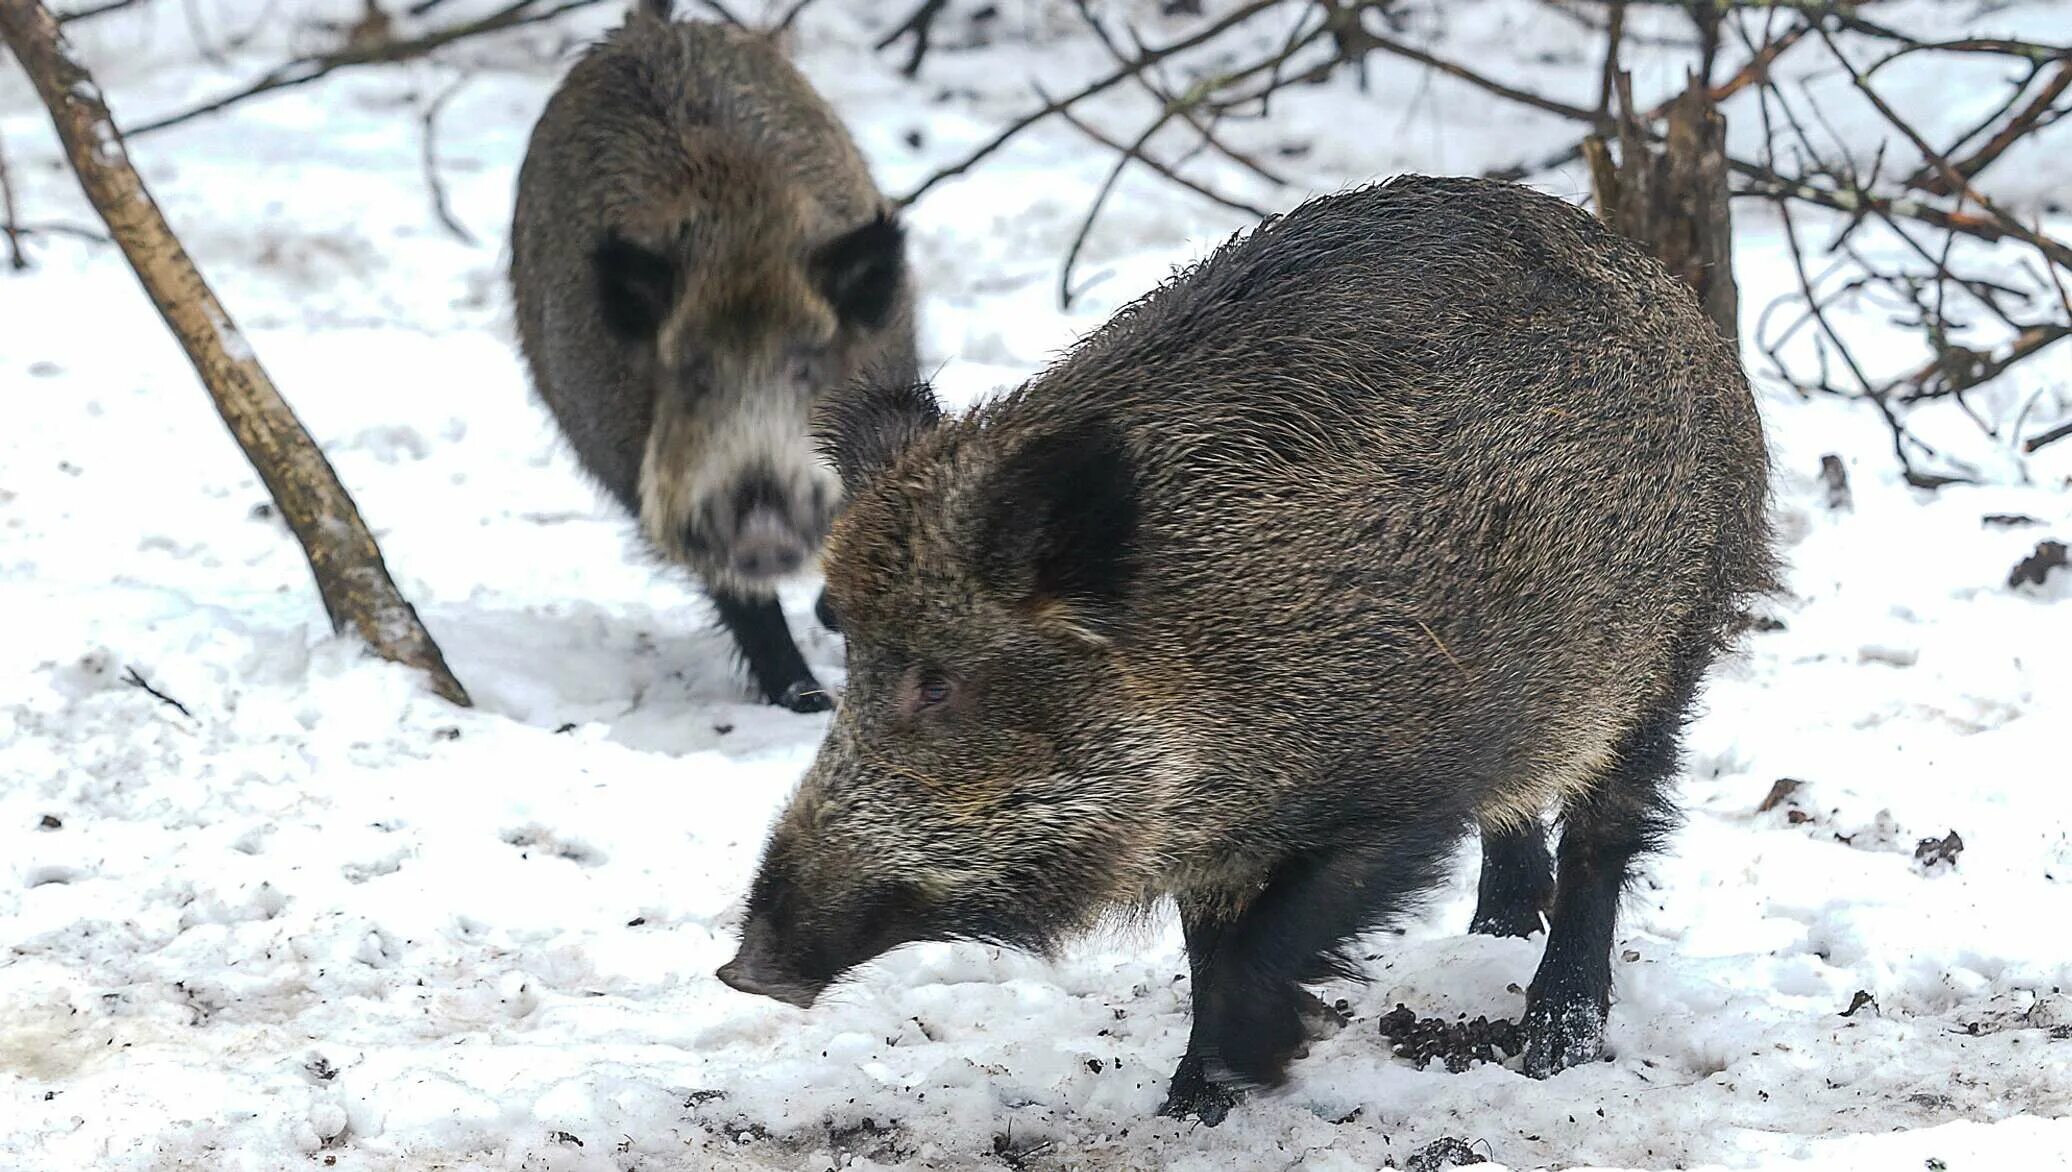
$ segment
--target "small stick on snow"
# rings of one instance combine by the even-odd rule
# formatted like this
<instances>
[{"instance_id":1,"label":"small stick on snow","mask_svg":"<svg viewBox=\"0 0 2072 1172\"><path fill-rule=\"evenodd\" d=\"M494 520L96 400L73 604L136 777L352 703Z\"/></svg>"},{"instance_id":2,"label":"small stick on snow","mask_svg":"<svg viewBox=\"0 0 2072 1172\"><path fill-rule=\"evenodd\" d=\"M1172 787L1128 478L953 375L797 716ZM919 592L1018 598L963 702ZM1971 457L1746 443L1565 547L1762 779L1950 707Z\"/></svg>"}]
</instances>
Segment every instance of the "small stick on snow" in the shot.
<instances>
[{"instance_id":1,"label":"small stick on snow","mask_svg":"<svg viewBox=\"0 0 2072 1172\"><path fill-rule=\"evenodd\" d=\"M144 691L162 703L176 709L184 718L194 719L193 713L178 700L156 688L144 678L135 666L127 667L124 682Z\"/></svg>"}]
</instances>

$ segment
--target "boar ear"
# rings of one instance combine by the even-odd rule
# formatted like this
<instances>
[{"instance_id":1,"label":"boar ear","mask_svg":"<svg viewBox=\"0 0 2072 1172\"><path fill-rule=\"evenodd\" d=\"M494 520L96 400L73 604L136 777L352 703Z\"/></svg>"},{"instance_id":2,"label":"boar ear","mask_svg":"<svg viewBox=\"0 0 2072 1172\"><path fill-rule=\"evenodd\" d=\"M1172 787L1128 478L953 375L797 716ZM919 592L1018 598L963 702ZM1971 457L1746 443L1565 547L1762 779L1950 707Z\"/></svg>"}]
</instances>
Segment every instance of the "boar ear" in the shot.
<instances>
[{"instance_id":1,"label":"boar ear","mask_svg":"<svg viewBox=\"0 0 2072 1172\"><path fill-rule=\"evenodd\" d=\"M943 415L927 383L888 383L860 380L832 391L817 406L812 427L817 448L835 469L846 491L852 494L896 459L909 445L939 424Z\"/></svg>"},{"instance_id":2,"label":"boar ear","mask_svg":"<svg viewBox=\"0 0 2072 1172\"><path fill-rule=\"evenodd\" d=\"M873 329L884 324L891 315L904 275L904 228L887 213L882 212L873 219L819 247L811 259L811 269L815 282L844 325Z\"/></svg>"},{"instance_id":3,"label":"boar ear","mask_svg":"<svg viewBox=\"0 0 2072 1172\"><path fill-rule=\"evenodd\" d=\"M1058 624L1075 637L1097 644L1107 643L1134 574L1139 510L1135 469L1121 433L1104 420L1088 418L1031 439L1010 455L987 489L978 545L980 578L1018 598L1039 620Z\"/></svg>"},{"instance_id":4,"label":"boar ear","mask_svg":"<svg viewBox=\"0 0 2072 1172\"><path fill-rule=\"evenodd\" d=\"M591 255L600 307L607 328L626 341L651 339L658 330L675 297L676 271L670 259L631 241L612 230L597 246Z\"/></svg>"}]
</instances>

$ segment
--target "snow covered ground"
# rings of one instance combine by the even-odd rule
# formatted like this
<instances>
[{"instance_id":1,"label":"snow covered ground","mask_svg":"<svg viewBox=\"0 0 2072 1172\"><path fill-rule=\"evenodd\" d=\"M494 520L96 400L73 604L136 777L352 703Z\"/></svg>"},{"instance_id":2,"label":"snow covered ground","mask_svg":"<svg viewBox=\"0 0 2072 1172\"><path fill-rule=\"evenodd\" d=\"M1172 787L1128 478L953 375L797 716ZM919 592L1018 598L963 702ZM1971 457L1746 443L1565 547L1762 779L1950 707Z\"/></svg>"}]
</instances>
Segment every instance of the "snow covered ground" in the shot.
<instances>
[{"instance_id":1,"label":"snow covered ground","mask_svg":"<svg viewBox=\"0 0 2072 1172\"><path fill-rule=\"evenodd\" d=\"M1401 1001L1428 1015L1516 1015L1538 944L1466 937L1474 852L1419 919L1372 941L1371 985L1342 988L1355 1020L1217 1130L1153 1117L1188 1024L1177 929L1089 941L1056 964L973 945L903 949L805 1013L717 983L761 835L826 725L752 704L701 599L641 556L532 405L510 345L500 257L516 162L559 67L544 32L470 47L443 62L347 73L138 141L132 152L174 224L350 487L477 707L460 711L329 633L299 553L114 250L58 236L31 241L36 271L0 280L0 1169L1375 1168L1452 1135L1506 1166L2052 1169L2072 1165L2072 584L2008 589L2008 569L2046 535L2072 540L2072 442L2021 464L1958 415L1923 422L1988 481L1928 495L1902 485L1872 412L1767 390L1791 594L1716 678L1692 738L1686 830L1625 907L1608 1061L1537 1083L1499 1065L1417 1069L1391 1055L1376 1018ZM1013 381L1246 218L1134 173L1089 237L1071 313L1057 310L1057 265L1110 161L1062 125L1043 128L912 211L927 351L952 402ZM995 45L939 50L914 85L864 47L908 6L825 0L801 22L800 59L849 117L888 190L903 191L1029 105L1032 76L1056 94L1106 63L1070 20L1008 3ZM1313 191L1403 170L1476 171L1566 142L1567 126L1380 57L1365 95L1350 80L1288 94L1273 122L1232 131ZM306 36L277 18L219 67L200 64L181 6L162 4L83 28L75 40L129 124L256 75ZM1573 21L1517 0L1448 5L1444 49L1587 104L1598 48ZM0 66L0 128L29 221L92 222L24 81ZM1907 2L1890 19L2072 38L2063 8ZM1746 316L1793 287L1775 219L1743 206L1738 260ZM465 68L470 77L440 116L440 162L471 247L437 227L421 175L419 111ZM2008 159L1997 190L2065 236L2072 222L2048 203L2072 178L2061 152ZM2072 411L2072 351L2060 350L2006 389L2041 421ZM1893 78L1962 125L1991 97L1948 65ZM810 661L839 679L840 644L811 623L806 583L789 600ZM1829 512L1815 471L1834 452L1851 472L1855 511ZM1643 96L1679 79L1673 53L1632 51ZM1300 199L1208 162L1201 175L1277 207ZM260 4L188 5L219 43ZM1124 89L1091 109L1128 134L1148 100ZM1870 151L1874 120L1835 101L1839 131ZM1958 832L1955 863L1918 863L1916 843ZM1802 783L1770 811L1756 809L1783 777ZM1574 168L1536 181L1579 196Z\"/></svg>"}]
</instances>

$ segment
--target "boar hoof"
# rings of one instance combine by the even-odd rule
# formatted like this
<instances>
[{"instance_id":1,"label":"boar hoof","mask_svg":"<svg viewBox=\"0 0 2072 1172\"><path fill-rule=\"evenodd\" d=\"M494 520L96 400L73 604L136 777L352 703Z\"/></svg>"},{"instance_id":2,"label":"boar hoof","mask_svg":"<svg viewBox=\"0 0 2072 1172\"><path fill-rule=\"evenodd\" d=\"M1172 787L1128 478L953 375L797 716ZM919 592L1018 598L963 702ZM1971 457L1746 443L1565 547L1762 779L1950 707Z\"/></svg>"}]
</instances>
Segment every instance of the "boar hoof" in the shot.
<instances>
[{"instance_id":1,"label":"boar hoof","mask_svg":"<svg viewBox=\"0 0 2072 1172\"><path fill-rule=\"evenodd\" d=\"M1173 1076L1167 1100L1158 1111L1161 1116L1177 1119L1193 1118L1212 1128L1221 1124L1237 1102L1237 1092L1209 1080L1203 1060L1199 1056L1190 1055L1183 1057Z\"/></svg>"},{"instance_id":2,"label":"boar hoof","mask_svg":"<svg viewBox=\"0 0 2072 1172\"><path fill-rule=\"evenodd\" d=\"M1544 1079L1571 1067L1596 1060L1603 1055L1604 1010L1587 998L1566 999L1549 997L1535 999L1526 1012L1522 1025L1525 1038L1523 1070L1530 1077Z\"/></svg>"},{"instance_id":3,"label":"boar hoof","mask_svg":"<svg viewBox=\"0 0 2072 1172\"><path fill-rule=\"evenodd\" d=\"M772 702L795 713L808 714L830 711L835 706L832 694L816 681L809 678L793 682Z\"/></svg>"}]
</instances>

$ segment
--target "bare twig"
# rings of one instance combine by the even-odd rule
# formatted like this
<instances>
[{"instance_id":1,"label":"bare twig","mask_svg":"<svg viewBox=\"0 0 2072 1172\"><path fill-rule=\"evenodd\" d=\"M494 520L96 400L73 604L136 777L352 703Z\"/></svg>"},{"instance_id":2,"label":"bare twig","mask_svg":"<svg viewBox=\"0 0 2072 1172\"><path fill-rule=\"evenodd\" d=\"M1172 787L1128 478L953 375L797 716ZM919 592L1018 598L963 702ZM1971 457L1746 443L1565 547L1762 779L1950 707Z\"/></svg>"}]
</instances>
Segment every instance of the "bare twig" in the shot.
<instances>
[{"instance_id":1,"label":"bare twig","mask_svg":"<svg viewBox=\"0 0 2072 1172\"><path fill-rule=\"evenodd\" d=\"M2072 60L2060 64L2049 82L2032 98L2028 104L1985 143L1961 161L1950 163L1956 172L1966 180L1974 178L1993 163L2012 146L2034 130L2057 118L2053 103L2072 86ZM1949 195L1957 193L1946 177L1931 168L1926 168L1908 183L1936 195Z\"/></svg>"},{"instance_id":2,"label":"bare twig","mask_svg":"<svg viewBox=\"0 0 2072 1172\"><path fill-rule=\"evenodd\" d=\"M1124 144L1067 110L1060 112L1060 118L1089 138L1110 150L1125 153L1169 181L1223 207L1257 217L1263 217L1269 214L1267 209L1226 195L1180 174L1176 169L1146 154L1140 144L1136 149Z\"/></svg>"},{"instance_id":3,"label":"bare twig","mask_svg":"<svg viewBox=\"0 0 2072 1172\"><path fill-rule=\"evenodd\" d=\"M145 692L163 704L172 707L185 717L191 720L195 719L192 712L181 702L150 684L134 666L126 667L124 682Z\"/></svg>"},{"instance_id":4,"label":"bare twig","mask_svg":"<svg viewBox=\"0 0 2072 1172\"><path fill-rule=\"evenodd\" d=\"M19 222L16 201L5 149L4 140L0 140L0 231L4 231L9 250L9 268L17 272L28 269L29 263L21 247L22 228Z\"/></svg>"},{"instance_id":5,"label":"bare twig","mask_svg":"<svg viewBox=\"0 0 2072 1172\"><path fill-rule=\"evenodd\" d=\"M2029 228L1978 190L1944 157L1933 149L1919 133L1894 110L1836 46L1825 29L1816 31L1835 58L1849 74L1856 87L1892 127L1908 139L1931 167L1941 175L1953 191L1982 208L1999 226L2003 234L2031 244L2054 263L2072 268L2072 248Z\"/></svg>"},{"instance_id":6,"label":"bare twig","mask_svg":"<svg viewBox=\"0 0 2072 1172\"><path fill-rule=\"evenodd\" d=\"M329 53L301 57L277 67L245 86L182 111L144 122L128 133L133 138L193 120L269 93L308 84L344 68L414 59L473 37L553 20L571 12L593 6L604 0L565 0L543 8L543 0L514 0L496 11L480 18L410 38L344 47Z\"/></svg>"},{"instance_id":7,"label":"bare twig","mask_svg":"<svg viewBox=\"0 0 2072 1172\"><path fill-rule=\"evenodd\" d=\"M470 78L464 74L444 90L426 108L422 120L422 161L425 178L431 194L435 216L446 230L462 242L471 246L479 245L479 241L457 218L451 209L439 171L436 153L436 126L439 113L467 82Z\"/></svg>"},{"instance_id":8,"label":"bare twig","mask_svg":"<svg viewBox=\"0 0 2072 1172\"><path fill-rule=\"evenodd\" d=\"M770 31L775 34L782 34L788 32L793 26L799 17L816 0L796 0L793 4L777 22L771 27Z\"/></svg>"},{"instance_id":9,"label":"bare twig","mask_svg":"<svg viewBox=\"0 0 2072 1172\"><path fill-rule=\"evenodd\" d=\"M1214 119L1204 119L1198 111L1201 100L1199 88L1187 95L1175 95L1152 80L1142 70L1133 75L1135 81L1163 107L1174 110L1200 137L1202 144L1275 186L1287 186L1287 180L1262 164L1253 156L1232 148L1215 133ZM1074 0L1075 7L1082 20L1118 65L1128 65L1131 59L1114 40L1091 7L1091 0Z\"/></svg>"},{"instance_id":10,"label":"bare twig","mask_svg":"<svg viewBox=\"0 0 2072 1172\"><path fill-rule=\"evenodd\" d=\"M1710 101L1717 106L1749 86L1763 82L1777 58L1801 40L1810 29L1801 23L1762 47L1732 77L1711 87L1708 93ZM1515 180L1570 164L1583 156L1583 140L1579 139L1566 147L1535 160L1487 172L1488 177ZM1657 122L1666 116L1675 99L1671 98L1658 103L1642 114L1642 121L1650 123Z\"/></svg>"},{"instance_id":11,"label":"bare twig","mask_svg":"<svg viewBox=\"0 0 2072 1172\"><path fill-rule=\"evenodd\" d=\"M1214 39L1227 30L1279 5L1283 0L1253 0L1192 35L1158 48L1146 50L1133 61L1089 83L1066 97L1045 102L1043 106L1016 119L958 162L936 172L895 202L904 208L941 183L965 174L1029 127L1082 101L1113 88L1161 60Z\"/></svg>"},{"instance_id":12,"label":"bare twig","mask_svg":"<svg viewBox=\"0 0 2072 1172\"><path fill-rule=\"evenodd\" d=\"M89 20L144 4L150 0L104 0L104 2L91 4L84 7L57 14L56 19L60 25Z\"/></svg>"},{"instance_id":13,"label":"bare twig","mask_svg":"<svg viewBox=\"0 0 2072 1172\"><path fill-rule=\"evenodd\" d=\"M910 35L914 39L907 58L901 68L901 74L910 79L917 76L922 62L928 51L934 23L948 0L922 0L919 6L900 24L874 44L874 50L883 51Z\"/></svg>"},{"instance_id":14,"label":"bare twig","mask_svg":"<svg viewBox=\"0 0 2072 1172\"><path fill-rule=\"evenodd\" d=\"M1059 288L1060 309L1069 310L1074 296L1071 284L1072 273L1083 245L1098 215L1131 161L1140 159L1145 146L1156 133L1171 121L1173 113L1169 111L1161 114L1141 132L1133 142L1122 148L1118 158L1098 190L1070 245L1060 273Z\"/></svg>"},{"instance_id":15,"label":"bare twig","mask_svg":"<svg viewBox=\"0 0 2072 1172\"><path fill-rule=\"evenodd\" d=\"M1595 124L1597 112L1514 87L1400 41L1374 33L1360 25L1357 32L1347 36L1352 48L1379 50L1422 64L1510 101L1575 121Z\"/></svg>"}]
</instances>

